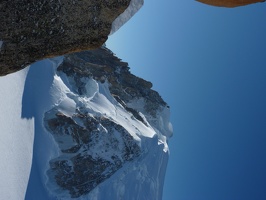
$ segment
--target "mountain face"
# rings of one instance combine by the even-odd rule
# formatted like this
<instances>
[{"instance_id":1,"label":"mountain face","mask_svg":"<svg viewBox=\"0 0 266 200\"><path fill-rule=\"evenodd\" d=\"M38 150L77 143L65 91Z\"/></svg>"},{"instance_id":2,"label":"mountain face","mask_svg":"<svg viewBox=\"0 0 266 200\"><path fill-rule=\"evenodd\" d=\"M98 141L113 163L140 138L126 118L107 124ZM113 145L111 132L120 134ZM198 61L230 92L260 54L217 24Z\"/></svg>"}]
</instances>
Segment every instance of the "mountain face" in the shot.
<instances>
[{"instance_id":1,"label":"mountain face","mask_svg":"<svg viewBox=\"0 0 266 200\"><path fill-rule=\"evenodd\" d=\"M0 14L1 18L0 23L0 76L2 76L17 71L38 60L46 58L89 49L94 49L100 47L107 39L112 29L112 24L115 19L128 8L131 0L88 0L84 1L80 0L59 0L43 1L13 0L11 1L5 0L0 1ZM116 29L119 28L119 23L116 22Z\"/></svg>"},{"instance_id":2,"label":"mountain face","mask_svg":"<svg viewBox=\"0 0 266 200\"><path fill-rule=\"evenodd\" d=\"M144 0L131 0L129 5L127 9L118 17L116 18L112 24L112 29L110 34L113 34L115 32L122 26L131 18L134 16L143 5L144 4Z\"/></svg>"},{"instance_id":3,"label":"mountain face","mask_svg":"<svg viewBox=\"0 0 266 200\"><path fill-rule=\"evenodd\" d=\"M265 0L197 0L197 1L210 5L222 7L231 7L244 6L250 4L261 2L265 2Z\"/></svg>"},{"instance_id":4,"label":"mountain face","mask_svg":"<svg viewBox=\"0 0 266 200\"><path fill-rule=\"evenodd\" d=\"M123 62L115 56L109 49L103 47L99 49L75 53L38 62L14 75L7 76L2 84L14 83L21 77L18 84L13 86L16 91L20 91L18 85L22 85L22 92L14 93L17 103L21 97L22 110L8 110L12 118L5 117L3 123L9 123L11 118L17 132L6 130L7 135L14 136L10 141L20 138L24 143L14 147L12 152L16 153L25 146L29 149L20 153L20 166L31 166L31 171L25 170L22 178L18 169L13 169L16 165L10 167L7 171L21 178L19 186L16 190L3 190L3 197L10 199L24 199L28 200L35 199L43 200L68 199L96 199L100 200L113 199L141 200L148 199L161 199L165 172L169 153L167 141L172 134L172 127L169 121L169 108L157 92L152 89L151 83L131 74L127 63ZM33 142L32 137L33 131L35 135ZM1 175L1 181L6 179ZM0 164L0 168L5 166ZM10 103L14 102L10 99Z\"/></svg>"}]
</instances>

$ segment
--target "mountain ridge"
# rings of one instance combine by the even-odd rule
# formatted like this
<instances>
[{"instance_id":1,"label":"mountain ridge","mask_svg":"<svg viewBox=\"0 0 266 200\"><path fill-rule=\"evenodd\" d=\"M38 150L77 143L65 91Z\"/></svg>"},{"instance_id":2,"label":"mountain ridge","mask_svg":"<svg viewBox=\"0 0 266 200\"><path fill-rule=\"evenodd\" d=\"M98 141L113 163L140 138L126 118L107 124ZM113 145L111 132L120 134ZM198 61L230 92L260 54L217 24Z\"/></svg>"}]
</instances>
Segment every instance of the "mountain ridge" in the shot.
<instances>
[{"instance_id":1,"label":"mountain ridge","mask_svg":"<svg viewBox=\"0 0 266 200\"><path fill-rule=\"evenodd\" d=\"M132 80L136 80L137 85L130 85L131 90L125 90L130 87L125 81L115 82L124 79L121 77L130 75L128 64L119 60L107 47L98 49L69 55L48 62L52 64L53 78L48 94L45 98L40 92L36 93L47 106L37 103L36 107L41 110L32 115L35 119L36 135L34 145L33 166L25 199L33 199L40 198L39 194L34 192L42 188L44 199L94 199L103 200L107 198L106 193L116 199L162 199L163 182L169 154L167 142L172 134L172 127L169 121L169 108L157 93L151 89L151 84L133 75ZM37 78L35 74L40 74L41 67L34 66L30 68L36 72L28 78ZM148 93L141 90L154 92L154 98L150 99ZM42 67L49 71L51 64ZM113 188L112 184L118 184L121 188ZM36 179L37 170L42 178ZM55 149L45 153L42 149ZM130 185L136 187L133 194ZM120 86L119 93L113 88ZM30 95L27 99L37 99ZM30 92L36 90L29 87ZM36 82L37 86L44 84ZM148 194L144 198L142 194ZM127 91L134 91L132 94ZM101 59L104 57L109 59Z\"/></svg>"}]
</instances>

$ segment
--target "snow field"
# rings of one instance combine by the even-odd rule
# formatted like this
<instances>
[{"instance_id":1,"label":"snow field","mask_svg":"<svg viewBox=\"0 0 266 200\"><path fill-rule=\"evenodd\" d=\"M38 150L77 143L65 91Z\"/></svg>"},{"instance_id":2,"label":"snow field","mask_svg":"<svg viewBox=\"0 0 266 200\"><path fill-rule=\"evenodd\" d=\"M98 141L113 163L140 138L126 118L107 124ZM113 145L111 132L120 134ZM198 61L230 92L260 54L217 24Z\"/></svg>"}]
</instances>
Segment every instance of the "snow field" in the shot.
<instances>
[{"instance_id":1,"label":"snow field","mask_svg":"<svg viewBox=\"0 0 266 200\"><path fill-rule=\"evenodd\" d=\"M0 177L1 199L15 200L24 198L29 178L31 166L33 150L34 128L34 119L30 119L22 118L22 99L25 79L29 69L24 69L24 70L0 78L0 132Z\"/></svg>"}]
</instances>

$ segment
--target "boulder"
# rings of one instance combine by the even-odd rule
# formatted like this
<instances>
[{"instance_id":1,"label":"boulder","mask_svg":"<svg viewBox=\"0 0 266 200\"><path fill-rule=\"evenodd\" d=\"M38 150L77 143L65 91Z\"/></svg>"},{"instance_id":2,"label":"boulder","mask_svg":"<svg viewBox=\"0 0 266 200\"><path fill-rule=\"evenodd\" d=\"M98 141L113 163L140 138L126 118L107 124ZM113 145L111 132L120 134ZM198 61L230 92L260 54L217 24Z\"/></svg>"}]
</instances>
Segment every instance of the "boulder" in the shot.
<instances>
[{"instance_id":1,"label":"boulder","mask_svg":"<svg viewBox=\"0 0 266 200\"><path fill-rule=\"evenodd\" d=\"M79 0L13 0L2 0L0 3L0 14L1 18L0 23L0 76L6 75L24 68L29 64L38 60L65 54L85 50L99 48L107 39L112 27L112 22L122 13L126 10L130 3L130 0L87 0L85 1Z\"/></svg>"}]
</instances>

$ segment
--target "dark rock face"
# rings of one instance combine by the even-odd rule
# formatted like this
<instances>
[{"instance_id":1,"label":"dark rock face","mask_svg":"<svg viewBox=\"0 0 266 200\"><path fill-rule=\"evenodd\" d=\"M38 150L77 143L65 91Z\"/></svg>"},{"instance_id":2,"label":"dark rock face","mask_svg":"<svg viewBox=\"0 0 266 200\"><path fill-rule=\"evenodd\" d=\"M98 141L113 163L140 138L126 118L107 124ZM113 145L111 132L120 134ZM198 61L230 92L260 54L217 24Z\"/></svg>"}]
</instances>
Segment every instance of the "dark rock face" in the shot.
<instances>
[{"instance_id":1,"label":"dark rock face","mask_svg":"<svg viewBox=\"0 0 266 200\"><path fill-rule=\"evenodd\" d=\"M128 7L130 0L85 0L35 0L31 1L25 0L2 0L0 3L0 41L3 41L0 53L0 76L8 74L19 70L25 67L34 61L49 57L53 57L58 55L85 50L98 48L106 41L111 29L112 22Z\"/></svg>"},{"instance_id":2,"label":"dark rock face","mask_svg":"<svg viewBox=\"0 0 266 200\"><path fill-rule=\"evenodd\" d=\"M265 0L197 0L197 1L210 5L222 7L231 7L244 6L250 4L261 2L265 2Z\"/></svg>"}]
</instances>

